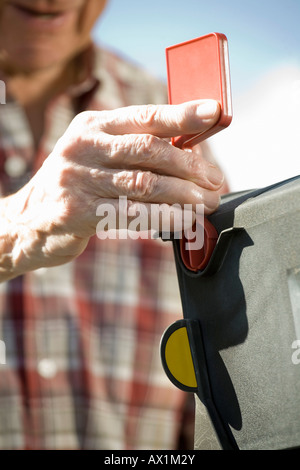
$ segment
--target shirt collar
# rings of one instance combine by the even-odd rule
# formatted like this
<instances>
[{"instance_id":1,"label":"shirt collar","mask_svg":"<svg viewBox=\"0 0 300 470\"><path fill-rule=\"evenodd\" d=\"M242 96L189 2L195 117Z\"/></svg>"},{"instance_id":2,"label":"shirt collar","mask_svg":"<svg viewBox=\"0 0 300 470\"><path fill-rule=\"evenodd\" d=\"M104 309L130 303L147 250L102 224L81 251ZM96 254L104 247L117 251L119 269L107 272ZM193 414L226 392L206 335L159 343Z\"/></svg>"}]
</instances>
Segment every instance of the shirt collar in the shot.
<instances>
[{"instance_id":1,"label":"shirt collar","mask_svg":"<svg viewBox=\"0 0 300 470\"><path fill-rule=\"evenodd\" d=\"M98 88L100 83L99 79L95 76L95 68L96 54L95 47L92 43L75 58L76 63L76 67L78 75L77 83L76 83L68 88L67 93L71 98L79 98L86 94L94 91Z\"/></svg>"}]
</instances>

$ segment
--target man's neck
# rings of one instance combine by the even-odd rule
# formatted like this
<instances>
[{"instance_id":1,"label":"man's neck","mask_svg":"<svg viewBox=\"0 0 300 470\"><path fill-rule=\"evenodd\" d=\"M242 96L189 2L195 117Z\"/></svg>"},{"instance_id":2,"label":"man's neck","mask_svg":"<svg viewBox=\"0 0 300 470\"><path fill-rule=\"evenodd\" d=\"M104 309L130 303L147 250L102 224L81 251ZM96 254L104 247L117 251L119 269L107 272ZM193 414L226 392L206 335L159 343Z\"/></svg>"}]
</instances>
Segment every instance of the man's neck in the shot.
<instances>
[{"instance_id":1,"label":"man's neck","mask_svg":"<svg viewBox=\"0 0 300 470\"><path fill-rule=\"evenodd\" d=\"M67 64L57 65L50 68L28 72L16 72L6 75L8 92L20 103L20 105L25 107L34 105L38 102L46 101L50 98L66 89L75 80L74 67L69 63Z\"/></svg>"}]
</instances>

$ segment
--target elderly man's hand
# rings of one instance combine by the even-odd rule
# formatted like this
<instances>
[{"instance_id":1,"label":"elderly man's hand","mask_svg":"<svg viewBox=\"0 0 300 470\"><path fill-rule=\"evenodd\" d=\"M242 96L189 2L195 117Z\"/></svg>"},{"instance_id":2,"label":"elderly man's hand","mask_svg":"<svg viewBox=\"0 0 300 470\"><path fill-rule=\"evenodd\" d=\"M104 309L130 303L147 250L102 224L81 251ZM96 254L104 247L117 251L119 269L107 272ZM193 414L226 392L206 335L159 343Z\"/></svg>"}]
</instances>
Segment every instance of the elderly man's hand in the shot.
<instances>
[{"instance_id":1,"label":"elderly man's hand","mask_svg":"<svg viewBox=\"0 0 300 470\"><path fill-rule=\"evenodd\" d=\"M219 190L224 179L220 170L202 158L199 152L189 152L173 147L166 139L177 135L198 133L214 125L219 117L220 110L217 102L210 100L201 100L174 106L164 105L132 106L111 111L85 112L78 115L72 122L40 169L28 184L16 194L7 198L6 207L9 217L11 240L13 251L12 268L22 272L40 267L62 264L76 257L84 250L90 237L95 234L98 221L97 208L102 202L116 205L119 196L126 196L128 200L145 204L146 208L153 204L193 204L203 204L207 214L213 212L219 205Z\"/></svg>"}]
</instances>

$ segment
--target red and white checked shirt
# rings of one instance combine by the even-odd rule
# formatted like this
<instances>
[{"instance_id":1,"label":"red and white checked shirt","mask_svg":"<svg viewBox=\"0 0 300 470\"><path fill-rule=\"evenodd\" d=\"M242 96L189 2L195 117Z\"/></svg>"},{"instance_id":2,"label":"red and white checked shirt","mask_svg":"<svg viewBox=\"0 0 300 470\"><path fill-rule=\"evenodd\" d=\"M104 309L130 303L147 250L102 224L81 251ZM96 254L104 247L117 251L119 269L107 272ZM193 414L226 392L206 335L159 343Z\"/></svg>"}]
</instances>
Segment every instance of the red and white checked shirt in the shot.
<instances>
[{"instance_id":1,"label":"red and white checked shirt","mask_svg":"<svg viewBox=\"0 0 300 470\"><path fill-rule=\"evenodd\" d=\"M101 240L94 236L83 254L73 262L57 267L39 269L0 285L0 338L6 345L6 364L0 364L0 449L176 449L183 430L189 437L193 432L193 408L186 414L187 399L193 397L177 389L170 383L163 370L160 359L159 345L164 329L182 316L181 306L171 244L157 240ZM132 104L161 103L166 101L165 86L151 78L145 72L108 52L95 50L92 69L80 85L74 87L51 102L47 110L45 132L38 151L34 151L33 139L23 110L8 95L6 104L0 106L0 181L1 197L13 193L27 181L51 151L59 137L63 134L76 113L86 109L110 109Z\"/></svg>"}]
</instances>

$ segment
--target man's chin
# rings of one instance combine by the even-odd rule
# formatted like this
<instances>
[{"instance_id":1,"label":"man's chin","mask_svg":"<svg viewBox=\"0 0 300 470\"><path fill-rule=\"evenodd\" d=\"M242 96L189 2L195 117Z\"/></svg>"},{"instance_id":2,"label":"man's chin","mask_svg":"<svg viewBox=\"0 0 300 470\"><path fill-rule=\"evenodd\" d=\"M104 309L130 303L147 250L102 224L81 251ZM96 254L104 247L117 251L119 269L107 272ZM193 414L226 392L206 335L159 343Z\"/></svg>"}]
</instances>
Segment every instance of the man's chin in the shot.
<instances>
[{"instance_id":1,"label":"man's chin","mask_svg":"<svg viewBox=\"0 0 300 470\"><path fill-rule=\"evenodd\" d=\"M0 67L10 73L27 73L46 70L64 63L68 60L68 54L57 54L53 48L36 49L24 48L23 50L15 51L2 51L0 55Z\"/></svg>"},{"instance_id":2,"label":"man's chin","mask_svg":"<svg viewBox=\"0 0 300 470\"><path fill-rule=\"evenodd\" d=\"M71 47L66 46L65 41L44 41L29 43L29 41L23 43L19 42L19 43L3 45L3 48L0 47L0 68L9 71L24 73L50 69L57 66L65 66L66 63L83 50L90 44L90 36L83 39L85 40L77 41L75 40L71 41Z\"/></svg>"}]
</instances>

